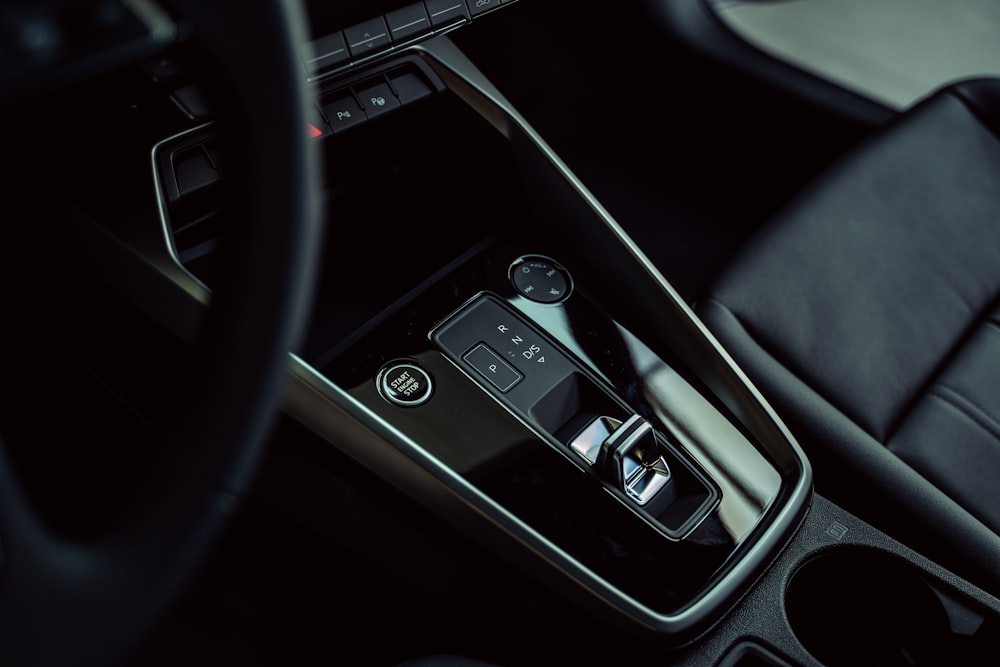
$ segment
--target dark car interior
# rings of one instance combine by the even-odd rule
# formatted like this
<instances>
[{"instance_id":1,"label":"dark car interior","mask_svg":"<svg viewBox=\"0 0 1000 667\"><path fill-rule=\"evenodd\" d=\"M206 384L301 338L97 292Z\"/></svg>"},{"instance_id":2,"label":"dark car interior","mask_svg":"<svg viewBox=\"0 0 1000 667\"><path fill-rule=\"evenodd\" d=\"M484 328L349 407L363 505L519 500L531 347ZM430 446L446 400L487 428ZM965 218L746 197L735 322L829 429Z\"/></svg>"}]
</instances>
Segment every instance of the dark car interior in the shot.
<instances>
[{"instance_id":1,"label":"dark car interior","mask_svg":"<svg viewBox=\"0 0 1000 667\"><path fill-rule=\"evenodd\" d=\"M378 0L373 2L48 0L0 8L0 90L5 152L0 437L0 665L562 665L776 667L994 664L1000 648L1000 393L1000 225L1000 79L982 76L947 83L901 110L768 54L730 30L708 0L660 0L584 6L545 0Z\"/></svg>"}]
</instances>

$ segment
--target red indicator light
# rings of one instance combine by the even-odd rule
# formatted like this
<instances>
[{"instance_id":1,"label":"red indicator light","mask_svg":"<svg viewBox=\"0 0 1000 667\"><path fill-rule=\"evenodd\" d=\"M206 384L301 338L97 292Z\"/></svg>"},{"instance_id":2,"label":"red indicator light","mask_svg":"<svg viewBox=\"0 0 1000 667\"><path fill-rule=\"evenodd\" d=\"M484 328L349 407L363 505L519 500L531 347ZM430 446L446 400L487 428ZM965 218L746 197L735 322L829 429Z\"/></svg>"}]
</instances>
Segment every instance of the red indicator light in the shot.
<instances>
[{"instance_id":1,"label":"red indicator light","mask_svg":"<svg viewBox=\"0 0 1000 667\"><path fill-rule=\"evenodd\" d=\"M315 138L319 137L323 135L323 131L313 124L309 123L309 134L310 138Z\"/></svg>"}]
</instances>

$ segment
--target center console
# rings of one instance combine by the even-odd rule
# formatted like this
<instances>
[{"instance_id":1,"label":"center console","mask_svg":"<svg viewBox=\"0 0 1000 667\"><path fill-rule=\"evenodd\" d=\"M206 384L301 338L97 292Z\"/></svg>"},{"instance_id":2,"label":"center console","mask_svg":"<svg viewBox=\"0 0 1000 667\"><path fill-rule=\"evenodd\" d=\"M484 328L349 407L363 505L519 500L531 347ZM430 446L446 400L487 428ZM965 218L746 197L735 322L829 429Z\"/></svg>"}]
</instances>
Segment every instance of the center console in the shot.
<instances>
[{"instance_id":1,"label":"center console","mask_svg":"<svg viewBox=\"0 0 1000 667\"><path fill-rule=\"evenodd\" d=\"M649 260L585 187L445 34L316 79L313 136L323 151L328 215L322 275L306 340L292 356L285 411L320 437L626 638L669 656L671 664L779 665L846 664L873 645L880 655L913 654L917 664L932 664L944 645L953 657L998 648L1000 603L813 494L810 464L781 421ZM208 122L159 144L155 154L166 248L194 280L211 289L217 195L213 186L226 173Z\"/></svg>"}]
</instances>

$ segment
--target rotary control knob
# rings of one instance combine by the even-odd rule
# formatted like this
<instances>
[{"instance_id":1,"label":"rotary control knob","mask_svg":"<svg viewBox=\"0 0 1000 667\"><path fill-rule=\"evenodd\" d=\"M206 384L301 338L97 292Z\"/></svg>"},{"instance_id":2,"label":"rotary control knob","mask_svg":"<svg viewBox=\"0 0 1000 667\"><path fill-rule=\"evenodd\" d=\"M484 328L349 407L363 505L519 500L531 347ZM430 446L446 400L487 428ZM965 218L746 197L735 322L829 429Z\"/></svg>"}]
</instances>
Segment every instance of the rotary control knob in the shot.
<instances>
[{"instance_id":1,"label":"rotary control knob","mask_svg":"<svg viewBox=\"0 0 1000 667\"><path fill-rule=\"evenodd\" d=\"M521 258L512 264L510 270L510 278L514 287L522 296L536 302L549 304L561 302L568 297L572 289L572 281L568 272L561 266L549 258L538 256L530 256Z\"/></svg>"}]
</instances>

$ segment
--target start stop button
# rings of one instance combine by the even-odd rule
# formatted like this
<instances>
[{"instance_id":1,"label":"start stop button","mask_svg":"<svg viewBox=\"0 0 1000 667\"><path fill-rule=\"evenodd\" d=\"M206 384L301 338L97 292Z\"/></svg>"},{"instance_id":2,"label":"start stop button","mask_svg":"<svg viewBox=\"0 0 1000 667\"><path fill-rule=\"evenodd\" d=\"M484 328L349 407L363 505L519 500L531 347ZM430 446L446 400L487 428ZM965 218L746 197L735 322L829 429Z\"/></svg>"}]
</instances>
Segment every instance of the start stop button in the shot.
<instances>
[{"instance_id":1,"label":"start stop button","mask_svg":"<svg viewBox=\"0 0 1000 667\"><path fill-rule=\"evenodd\" d=\"M421 405L429 399L432 391L432 384L430 376L422 369L410 361L396 361L386 366L378 375L376 381L379 392L385 399L397 405L409 407Z\"/></svg>"}]
</instances>

